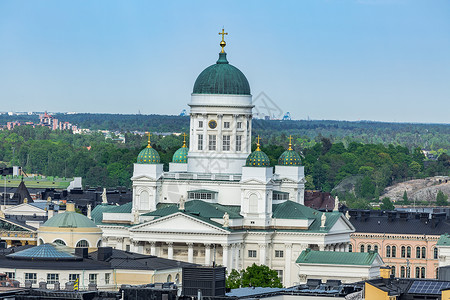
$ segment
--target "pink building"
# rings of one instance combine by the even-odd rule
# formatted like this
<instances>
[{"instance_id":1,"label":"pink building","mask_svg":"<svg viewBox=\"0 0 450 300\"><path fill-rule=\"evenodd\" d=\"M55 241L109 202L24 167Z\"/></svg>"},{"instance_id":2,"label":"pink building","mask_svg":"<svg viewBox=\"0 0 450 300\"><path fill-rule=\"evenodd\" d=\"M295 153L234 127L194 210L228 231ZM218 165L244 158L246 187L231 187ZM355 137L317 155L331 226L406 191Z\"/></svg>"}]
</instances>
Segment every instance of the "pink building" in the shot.
<instances>
[{"instance_id":1,"label":"pink building","mask_svg":"<svg viewBox=\"0 0 450 300\"><path fill-rule=\"evenodd\" d=\"M437 278L437 269L439 264L436 244L442 234L450 231L450 223L447 219L445 213L435 214L423 213L368 211L363 211L350 211L350 221L356 230L351 236L350 251L357 252L366 252L370 250L374 250L378 252L382 258L386 266L391 267L391 272L395 277L412 278Z\"/></svg>"}]
</instances>

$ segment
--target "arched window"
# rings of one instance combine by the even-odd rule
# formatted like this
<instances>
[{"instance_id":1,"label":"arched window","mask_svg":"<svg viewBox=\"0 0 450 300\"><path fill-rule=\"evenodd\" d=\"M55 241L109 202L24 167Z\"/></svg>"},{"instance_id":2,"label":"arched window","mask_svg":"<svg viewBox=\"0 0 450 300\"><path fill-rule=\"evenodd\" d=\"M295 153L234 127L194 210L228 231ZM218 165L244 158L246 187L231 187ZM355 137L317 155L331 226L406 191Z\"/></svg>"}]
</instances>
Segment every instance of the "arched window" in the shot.
<instances>
[{"instance_id":1,"label":"arched window","mask_svg":"<svg viewBox=\"0 0 450 300\"><path fill-rule=\"evenodd\" d=\"M65 246L66 244L63 240L59 239L57 239L52 242L58 245L62 245Z\"/></svg>"},{"instance_id":2,"label":"arched window","mask_svg":"<svg viewBox=\"0 0 450 300\"><path fill-rule=\"evenodd\" d=\"M374 245L374 250L377 254L378 252L378 245Z\"/></svg>"},{"instance_id":3,"label":"arched window","mask_svg":"<svg viewBox=\"0 0 450 300\"><path fill-rule=\"evenodd\" d=\"M353 248L352 244L349 244L349 252L353 252Z\"/></svg>"},{"instance_id":4,"label":"arched window","mask_svg":"<svg viewBox=\"0 0 450 300\"><path fill-rule=\"evenodd\" d=\"M102 242L100 239L97 243L97 248L102 246Z\"/></svg>"},{"instance_id":5,"label":"arched window","mask_svg":"<svg viewBox=\"0 0 450 300\"><path fill-rule=\"evenodd\" d=\"M172 277L170 273L167 277L167 281L165 282L172 282Z\"/></svg>"},{"instance_id":6,"label":"arched window","mask_svg":"<svg viewBox=\"0 0 450 300\"><path fill-rule=\"evenodd\" d=\"M386 257L391 257L391 246L387 245L389 246L386 246Z\"/></svg>"},{"instance_id":7,"label":"arched window","mask_svg":"<svg viewBox=\"0 0 450 300\"><path fill-rule=\"evenodd\" d=\"M421 256L421 248L420 247L416 247L416 258L420 258Z\"/></svg>"},{"instance_id":8,"label":"arched window","mask_svg":"<svg viewBox=\"0 0 450 300\"><path fill-rule=\"evenodd\" d=\"M415 269L415 278L420 278L420 269L421 268L417 267Z\"/></svg>"},{"instance_id":9,"label":"arched window","mask_svg":"<svg viewBox=\"0 0 450 300\"><path fill-rule=\"evenodd\" d=\"M396 270L395 266L391 266L391 273L395 278L396 274Z\"/></svg>"},{"instance_id":10,"label":"arched window","mask_svg":"<svg viewBox=\"0 0 450 300\"><path fill-rule=\"evenodd\" d=\"M38 242L38 245L40 245L44 244L44 242L42 238L40 238Z\"/></svg>"},{"instance_id":11,"label":"arched window","mask_svg":"<svg viewBox=\"0 0 450 300\"><path fill-rule=\"evenodd\" d=\"M422 249L421 258L424 259L426 258L426 247L422 247Z\"/></svg>"},{"instance_id":12,"label":"arched window","mask_svg":"<svg viewBox=\"0 0 450 300\"><path fill-rule=\"evenodd\" d=\"M400 276L401 278L405 278L406 273L405 272L405 267L403 266L401 266L400 272Z\"/></svg>"},{"instance_id":13,"label":"arched window","mask_svg":"<svg viewBox=\"0 0 450 300\"><path fill-rule=\"evenodd\" d=\"M360 248L360 252L366 252L364 251L365 249L365 248L363 244L361 244Z\"/></svg>"},{"instance_id":14,"label":"arched window","mask_svg":"<svg viewBox=\"0 0 450 300\"><path fill-rule=\"evenodd\" d=\"M367 247L367 251L368 253L371 249L371 245L368 245Z\"/></svg>"},{"instance_id":15,"label":"arched window","mask_svg":"<svg viewBox=\"0 0 450 300\"><path fill-rule=\"evenodd\" d=\"M404 258L406 257L406 248L407 247L403 246L401 248L401 257Z\"/></svg>"},{"instance_id":16,"label":"arched window","mask_svg":"<svg viewBox=\"0 0 450 300\"><path fill-rule=\"evenodd\" d=\"M180 276L177 272L175 279L175 284L177 284L178 285L180 280Z\"/></svg>"},{"instance_id":17,"label":"arched window","mask_svg":"<svg viewBox=\"0 0 450 300\"><path fill-rule=\"evenodd\" d=\"M433 257L434 259L438 259L438 248L435 247L433 250Z\"/></svg>"},{"instance_id":18,"label":"arched window","mask_svg":"<svg viewBox=\"0 0 450 300\"><path fill-rule=\"evenodd\" d=\"M426 276L426 271L425 267L421 267L421 278L425 278Z\"/></svg>"},{"instance_id":19,"label":"arched window","mask_svg":"<svg viewBox=\"0 0 450 300\"><path fill-rule=\"evenodd\" d=\"M76 245L77 248L88 248L89 246L89 242L85 240L80 240Z\"/></svg>"},{"instance_id":20,"label":"arched window","mask_svg":"<svg viewBox=\"0 0 450 300\"><path fill-rule=\"evenodd\" d=\"M392 246L392 257L395 258L396 256L396 246Z\"/></svg>"},{"instance_id":21,"label":"arched window","mask_svg":"<svg viewBox=\"0 0 450 300\"><path fill-rule=\"evenodd\" d=\"M407 250L406 257L409 258L411 258L411 247L409 246L408 245Z\"/></svg>"}]
</instances>

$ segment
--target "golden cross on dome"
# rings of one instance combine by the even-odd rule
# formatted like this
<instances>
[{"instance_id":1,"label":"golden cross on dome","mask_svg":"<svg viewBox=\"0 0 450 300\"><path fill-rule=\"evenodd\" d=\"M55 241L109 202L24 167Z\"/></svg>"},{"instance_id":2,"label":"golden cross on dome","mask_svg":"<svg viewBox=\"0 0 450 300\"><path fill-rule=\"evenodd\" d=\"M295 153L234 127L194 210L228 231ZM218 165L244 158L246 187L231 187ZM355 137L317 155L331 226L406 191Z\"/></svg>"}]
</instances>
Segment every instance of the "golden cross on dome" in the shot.
<instances>
[{"instance_id":1,"label":"golden cross on dome","mask_svg":"<svg viewBox=\"0 0 450 300\"><path fill-rule=\"evenodd\" d=\"M225 32L223 27L222 32L219 32L219 35L222 35L222 41L220 43L220 47L221 45L222 49L221 53L224 53L224 47L226 46L226 42L224 40L224 36L229 34Z\"/></svg>"},{"instance_id":2,"label":"golden cross on dome","mask_svg":"<svg viewBox=\"0 0 450 300\"><path fill-rule=\"evenodd\" d=\"M257 147L256 151L260 151L260 144L259 141L260 143L260 138L258 134L257 141Z\"/></svg>"},{"instance_id":3,"label":"golden cross on dome","mask_svg":"<svg viewBox=\"0 0 450 300\"><path fill-rule=\"evenodd\" d=\"M151 145L151 139L150 141L151 133L150 132L146 132L146 133L148 136L148 143L147 148L152 148Z\"/></svg>"},{"instance_id":4,"label":"golden cross on dome","mask_svg":"<svg viewBox=\"0 0 450 300\"><path fill-rule=\"evenodd\" d=\"M289 149L287 150L292 150L292 139L293 139L291 135L289 137Z\"/></svg>"},{"instance_id":5,"label":"golden cross on dome","mask_svg":"<svg viewBox=\"0 0 450 300\"><path fill-rule=\"evenodd\" d=\"M181 147L186 148L186 136L187 136L184 132L182 136L184 137L183 146Z\"/></svg>"}]
</instances>

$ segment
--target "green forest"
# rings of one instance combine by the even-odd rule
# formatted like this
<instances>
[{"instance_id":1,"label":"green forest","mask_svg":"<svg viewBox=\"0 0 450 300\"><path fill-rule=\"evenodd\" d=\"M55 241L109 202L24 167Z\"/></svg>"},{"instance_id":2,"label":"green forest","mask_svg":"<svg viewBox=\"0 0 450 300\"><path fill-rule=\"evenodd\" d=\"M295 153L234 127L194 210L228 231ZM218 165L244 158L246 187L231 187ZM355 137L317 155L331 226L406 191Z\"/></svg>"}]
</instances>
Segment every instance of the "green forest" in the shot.
<instances>
[{"instance_id":1,"label":"green forest","mask_svg":"<svg viewBox=\"0 0 450 300\"><path fill-rule=\"evenodd\" d=\"M418 146L413 147L420 139L403 146L396 142L365 142L346 134L339 137L338 132L346 130L364 135L368 127L363 126L359 129L355 129L360 123L348 125L353 129L346 128L342 123L337 128L328 130L334 134L326 136L325 126L318 126L315 137L309 137L303 134L314 128L300 130L288 129L280 122L256 120L253 134L254 138L258 134L262 135L262 150L269 156L272 166L276 165L278 158L288 147L288 134L294 135L293 148L301 154L307 180L306 188L330 192L337 195L354 207L367 207L369 202L380 198L385 187L406 180L438 175L450 175L450 157L447 153L446 142L438 139L439 133L447 137L450 126L436 125L429 125L429 134L437 139L435 145L437 160L427 160ZM38 174L63 177L82 176L84 185L108 187L124 186L130 187L133 164L136 160L138 153L146 146L147 137L129 132L125 132L126 143L121 143L94 131L90 134L74 134L70 131L52 131L46 127L19 126L10 131L6 130L0 131L0 166L20 165L27 174ZM182 144L182 136L168 133L152 135L152 146L159 152L166 171L174 153ZM174 121L170 131L183 132L184 124L189 119L182 117L173 117ZM350 191L338 187L344 179L354 181L354 188ZM379 131L393 139L395 129L385 129L380 125ZM170 128L163 123L158 125L160 132L164 132ZM398 125L397 136L402 132L406 135L409 131ZM377 140L376 128L372 128L371 140Z\"/></svg>"}]
</instances>

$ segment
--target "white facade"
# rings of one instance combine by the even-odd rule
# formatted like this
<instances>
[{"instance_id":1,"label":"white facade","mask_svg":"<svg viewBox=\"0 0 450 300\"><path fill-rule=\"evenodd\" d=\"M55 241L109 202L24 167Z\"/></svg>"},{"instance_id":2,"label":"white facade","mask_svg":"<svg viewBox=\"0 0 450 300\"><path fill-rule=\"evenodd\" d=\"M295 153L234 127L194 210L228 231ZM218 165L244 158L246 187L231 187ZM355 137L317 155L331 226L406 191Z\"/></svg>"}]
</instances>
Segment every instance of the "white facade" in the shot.
<instances>
[{"instance_id":1,"label":"white facade","mask_svg":"<svg viewBox=\"0 0 450 300\"><path fill-rule=\"evenodd\" d=\"M214 261L230 269L242 269L253 264L264 264L278 271L284 285L289 286L299 282L298 270L294 261L305 248L335 251L347 250L353 226L339 213L327 213L328 219L325 227L320 227L320 213L304 206L304 166L275 166L275 174L272 167L249 167L244 165L251 151L252 110L252 95L234 95L192 94L191 100L189 149L187 164L171 163L169 172L163 172L161 164L135 164L133 176L133 208L129 213L106 211L101 225L104 245L127 250L206 265L211 265ZM131 227L122 225L127 218Z\"/></svg>"}]
</instances>

